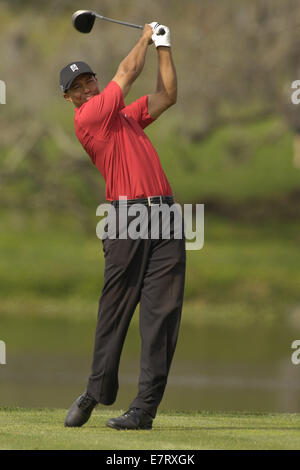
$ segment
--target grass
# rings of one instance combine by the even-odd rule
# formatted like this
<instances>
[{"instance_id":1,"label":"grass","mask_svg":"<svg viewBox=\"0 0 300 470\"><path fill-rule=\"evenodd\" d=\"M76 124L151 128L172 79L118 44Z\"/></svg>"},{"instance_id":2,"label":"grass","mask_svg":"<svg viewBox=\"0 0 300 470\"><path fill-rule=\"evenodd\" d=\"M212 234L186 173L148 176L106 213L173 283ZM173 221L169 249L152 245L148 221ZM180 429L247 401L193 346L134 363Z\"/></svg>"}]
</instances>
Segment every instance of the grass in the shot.
<instances>
[{"instance_id":1,"label":"grass","mask_svg":"<svg viewBox=\"0 0 300 470\"><path fill-rule=\"evenodd\" d=\"M297 248L299 243L299 223L290 223L286 225L281 223L253 225L213 218L207 214L205 218L205 243L202 250L187 253L187 266L186 299L197 298L212 300L220 298L218 287L222 290L222 301L227 294L231 300L248 299L258 297L268 299L268 293L279 297L298 298L298 290L297 275L299 263L299 256ZM0 262L0 291L2 297L39 297L72 298L76 297L86 300L98 295L103 282L103 273L104 263L101 242L92 231L88 236L73 227L63 226L60 220L54 218L45 228L29 215L20 220L20 226L7 219L7 215L2 215L1 219L6 230L0 234L1 257ZM258 282L262 287L259 293Z\"/></svg>"},{"instance_id":2,"label":"grass","mask_svg":"<svg viewBox=\"0 0 300 470\"><path fill-rule=\"evenodd\" d=\"M265 450L300 449L300 414L266 414L193 412L189 413L169 412L159 413L155 419L153 429L149 431L117 431L106 427L105 422L109 417L114 416L124 411L116 411L96 409L87 424L81 428L64 428L63 423L66 411L62 409L36 409L14 408L0 408L0 450L54 450L58 449L73 450L79 449L106 450L119 450L123 449L132 450L166 450L177 449L196 450L200 449Z\"/></svg>"}]
</instances>

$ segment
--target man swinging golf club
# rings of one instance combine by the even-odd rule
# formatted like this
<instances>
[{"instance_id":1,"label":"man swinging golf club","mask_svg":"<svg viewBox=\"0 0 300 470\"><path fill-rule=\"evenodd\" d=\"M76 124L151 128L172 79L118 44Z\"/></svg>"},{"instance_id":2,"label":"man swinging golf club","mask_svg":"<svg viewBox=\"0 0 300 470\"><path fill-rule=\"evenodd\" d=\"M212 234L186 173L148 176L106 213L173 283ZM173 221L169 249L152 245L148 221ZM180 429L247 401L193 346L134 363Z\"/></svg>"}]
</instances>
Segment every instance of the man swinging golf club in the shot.
<instances>
[{"instance_id":1,"label":"man swinging golf club","mask_svg":"<svg viewBox=\"0 0 300 470\"><path fill-rule=\"evenodd\" d=\"M100 298L92 367L86 390L71 406L65 420L65 426L78 427L86 423L97 404L111 405L116 399L118 388L118 371L121 352L130 321L138 303L140 303L140 331L142 344L138 393L125 414L108 420L106 425L116 429L150 429L163 395L177 340L183 302L186 255L184 233L181 238L174 237L174 219L170 218L170 238L121 238L117 229L116 239L106 238L102 240L105 259L104 284ZM166 177L155 149L143 130L176 102L177 92L176 73L171 54L169 29L164 25L165 35L157 35L160 25L156 22L145 25L141 36L129 54L120 64L116 74L103 91L99 91L96 75L88 65L82 62L70 63L61 70L60 83L65 99L73 103L75 107L75 129L77 137L106 181L106 197L112 204L117 212L121 210L122 203L121 196L126 196L123 207L129 208L133 204L143 204L149 212L153 205L174 205L172 190ZM143 96L128 106L124 105L124 98L143 69L147 48L153 41L157 49L158 61L158 75L156 92Z\"/></svg>"}]
</instances>

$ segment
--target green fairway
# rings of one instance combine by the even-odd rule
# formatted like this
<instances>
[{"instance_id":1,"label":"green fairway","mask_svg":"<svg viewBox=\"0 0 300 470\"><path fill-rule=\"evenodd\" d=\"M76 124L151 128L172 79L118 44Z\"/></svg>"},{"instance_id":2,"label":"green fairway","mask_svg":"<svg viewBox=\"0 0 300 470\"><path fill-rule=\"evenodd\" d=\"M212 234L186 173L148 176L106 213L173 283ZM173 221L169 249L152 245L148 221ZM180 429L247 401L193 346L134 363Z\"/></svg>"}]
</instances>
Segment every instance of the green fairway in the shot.
<instances>
[{"instance_id":1,"label":"green fairway","mask_svg":"<svg viewBox=\"0 0 300 470\"><path fill-rule=\"evenodd\" d=\"M300 414L257 414L235 413L211 413L201 412L185 413L171 412L159 413L155 420L153 429L149 431L116 431L105 426L105 422L109 417L116 416L119 412L97 408L88 422L83 428L64 428L63 424L66 410L60 409L41 409L7 408L0 408L0 450L25 449L30 450L43 449L86 449L119 450L123 449L134 450L150 449L162 450L183 449L187 450L210 449L258 449L263 450L300 449Z\"/></svg>"}]
</instances>

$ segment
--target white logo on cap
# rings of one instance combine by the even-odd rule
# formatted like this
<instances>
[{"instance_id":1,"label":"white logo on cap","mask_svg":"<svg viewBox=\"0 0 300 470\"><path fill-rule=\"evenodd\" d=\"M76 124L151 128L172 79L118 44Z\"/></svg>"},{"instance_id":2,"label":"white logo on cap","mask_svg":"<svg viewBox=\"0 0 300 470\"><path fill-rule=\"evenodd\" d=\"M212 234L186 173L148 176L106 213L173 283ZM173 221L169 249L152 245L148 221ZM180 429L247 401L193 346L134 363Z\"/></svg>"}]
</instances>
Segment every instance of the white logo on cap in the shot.
<instances>
[{"instance_id":1,"label":"white logo on cap","mask_svg":"<svg viewBox=\"0 0 300 470\"><path fill-rule=\"evenodd\" d=\"M74 72L77 70L79 70L78 66L76 64L72 64L70 67L73 73Z\"/></svg>"}]
</instances>

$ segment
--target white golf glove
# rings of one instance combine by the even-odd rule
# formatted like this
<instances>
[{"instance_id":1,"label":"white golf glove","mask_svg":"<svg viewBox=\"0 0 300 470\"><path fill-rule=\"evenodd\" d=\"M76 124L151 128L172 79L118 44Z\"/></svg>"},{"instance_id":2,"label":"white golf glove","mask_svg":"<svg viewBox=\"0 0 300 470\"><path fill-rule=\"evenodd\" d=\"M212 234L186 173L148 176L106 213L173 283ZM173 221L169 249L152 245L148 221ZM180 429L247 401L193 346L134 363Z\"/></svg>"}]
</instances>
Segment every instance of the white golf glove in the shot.
<instances>
[{"instance_id":1,"label":"white golf glove","mask_svg":"<svg viewBox=\"0 0 300 470\"><path fill-rule=\"evenodd\" d=\"M162 46L167 47L171 47L170 35L170 31L168 27L164 25L159 24L158 22L153 22L149 25L152 27L153 32L152 39L156 47ZM162 28L165 32L165 34L161 35L157 34Z\"/></svg>"}]
</instances>

